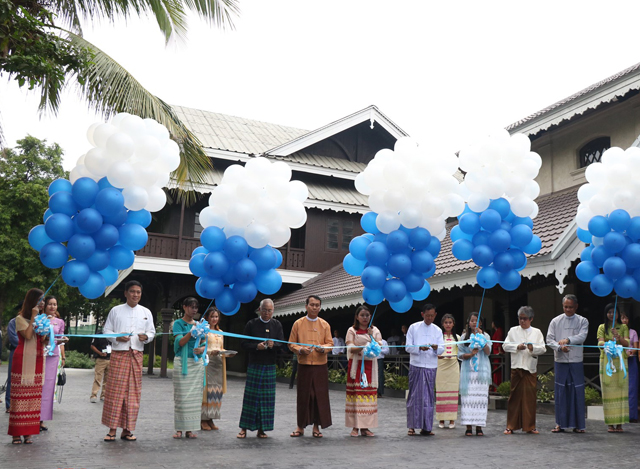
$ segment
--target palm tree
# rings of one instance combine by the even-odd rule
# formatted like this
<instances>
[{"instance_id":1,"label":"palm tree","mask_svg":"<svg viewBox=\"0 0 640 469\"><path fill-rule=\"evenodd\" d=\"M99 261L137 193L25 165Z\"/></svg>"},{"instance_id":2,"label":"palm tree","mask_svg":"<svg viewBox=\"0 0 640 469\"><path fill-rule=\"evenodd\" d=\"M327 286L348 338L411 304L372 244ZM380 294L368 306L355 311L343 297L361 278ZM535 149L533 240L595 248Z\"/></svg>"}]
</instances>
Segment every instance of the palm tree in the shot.
<instances>
[{"instance_id":1,"label":"palm tree","mask_svg":"<svg viewBox=\"0 0 640 469\"><path fill-rule=\"evenodd\" d=\"M81 20L93 20L106 19L111 21L136 15L150 15L154 17L167 42L174 36L184 38L187 29L186 16L189 9L217 27L233 27L232 17L239 14L238 0L0 0L0 75L5 73L22 86L41 90L39 112L57 113L62 89L71 81L76 83L81 97L90 108L107 118L118 112L127 112L145 118L152 118L164 125L181 145L181 164L174 177L181 183L188 181L202 182L211 164L198 139L180 120L168 104L149 92L128 72L113 59L93 44L83 38ZM2 131L0 126L0 148L3 142Z\"/></svg>"}]
</instances>

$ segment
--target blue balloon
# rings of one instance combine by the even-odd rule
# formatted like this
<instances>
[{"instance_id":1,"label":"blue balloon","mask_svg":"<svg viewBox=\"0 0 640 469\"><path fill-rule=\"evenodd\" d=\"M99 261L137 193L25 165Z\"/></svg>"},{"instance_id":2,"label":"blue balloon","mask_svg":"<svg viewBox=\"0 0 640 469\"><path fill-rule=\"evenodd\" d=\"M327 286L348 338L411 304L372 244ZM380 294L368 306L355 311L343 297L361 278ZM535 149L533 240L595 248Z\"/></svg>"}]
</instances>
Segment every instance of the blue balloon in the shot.
<instances>
[{"instance_id":1,"label":"blue balloon","mask_svg":"<svg viewBox=\"0 0 640 469\"><path fill-rule=\"evenodd\" d=\"M116 188L109 182L107 177L102 177L98 182L99 189L101 190L109 188L112 188L117 190L121 192L121 190Z\"/></svg>"},{"instance_id":2,"label":"blue balloon","mask_svg":"<svg viewBox=\"0 0 640 469\"><path fill-rule=\"evenodd\" d=\"M383 266L386 264L389 257L389 253L386 244L381 242L373 241L366 249L366 258L369 264L377 266Z\"/></svg>"},{"instance_id":3,"label":"blue balloon","mask_svg":"<svg viewBox=\"0 0 640 469\"><path fill-rule=\"evenodd\" d=\"M473 236L472 241L473 245L475 246L484 245L488 245L489 243L490 233L489 233L485 231L480 231Z\"/></svg>"},{"instance_id":4,"label":"blue balloon","mask_svg":"<svg viewBox=\"0 0 640 469\"><path fill-rule=\"evenodd\" d=\"M511 212L510 207L510 203L506 199L502 198L497 198L499 199L494 199L490 201L489 209L495 210L500 216L504 221L508 217Z\"/></svg>"},{"instance_id":5,"label":"blue balloon","mask_svg":"<svg viewBox=\"0 0 640 469\"><path fill-rule=\"evenodd\" d=\"M364 234L360 236L362 236L368 239L372 242L374 241L375 237L375 235L370 233L364 233Z\"/></svg>"},{"instance_id":6,"label":"blue balloon","mask_svg":"<svg viewBox=\"0 0 640 469\"><path fill-rule=\"evenodd\" d=\"M49 196L51 196L58 192L65 192L72 193L72 186L71 182L65 179L56 179L49 185L48 192Z\"/></svg>"},{"instance_id":7,"label":"blue balloon","mask_svg":"<svg viewBox=\"0 0 640 469\"><path fill-rule=\"evenodd\" d=\"M102 275L105 280L105 285L109 286L116 282L118 278L119 273L118 270L111 266L108 266L108 267L98 272L101 276Z\"/></svg>"},{"instance_id":8,"label":"blue balloon","mask_svg":"<svg viewBox=\"0 0 640 469\"><path fill-rule=\"evenodd\" d=\"M115 268L119 270L127 269L132 266L135 260L134 252L120 245L117 245L112 247L109 251L110 257L110 265Z\"/></svg>"},{"instance_id":9,"label":"blue balloon","mask_svg":"<svg viewBox=\"0 0 640 469\"><path fill-rule=\"evenodd\" d=\"M116 215L124 209L124 198L121 192L114 188L106 188L99 191L95 199L95 208L105 217L111 217Z\"/></svg>"},{"instance_id":10,"label":"blue balloon","mask_svg":"<svg viewBox=\"0 0 640 469\"><path fill-rule=\"evenodd\" d=\"M86 283L90 276L91 272L86 263L76 260L71 260L65 264L62 270L62 278L69 286L78 287Z\"/></svg>"},{"instance_id":11,"label":"blue balloon","mask_svg":"<svg viewBox=\"0 0 640 469\"><path fill-rule=\"evenodd\" d=\"M105 292L106 284L105 280L103 276L96 272L91 272L88 279L83 285L79 286L79 290L81 294L85 297L89 299L94 299L99 297Z\"/></svg>"},{"instance_id":12,"label":"blue balloon","mask_svg":"<svg viewBox=\"0 0 640 469\"><path fill-rule=\"evenodd\" d=\"M371 240L364 236L357 236L351 240L349 246L349 250L352 255L357 259L362 261L366 261L366 249L371 242Z\"/></svg>"},{"instance_id":13,"label":"blue balloon","mask_svg":"<svg viewBox=\"0 0 640 469\"><path fill-rule=\"evenodd\" d=\"M204 268L208 275L214 278L218 278L224 276L230 269L230 264L228 259L225 254L219 251L213 251L206 255L203 264Z\"/></svg>"},{"instance_id":14,"label":"blue balloon","mask_svg":"<svg viewBox=\"0 0 640 469\"><path fill-rule=\"evenodd\" d=\"M479 216L480 224L483 229L487 231L492 232L500 228L500 225L502 221L500 214L495 210L488 208Z\"/></svg>"},{"instance_id":15,"label":"blue balloon","mask_svg":"<svg viewBox=\"0 0 640 469\"><path fill-rule=\"evenodd\" d=\"M223 252L231 262L236 262L243 258L247 257L248 253L248 245L245 239L241 237L236 235L237 236L232 236L225 240L223 246Z\"/></svg>"},{"instance_id":16,"label":"blue balloon","mask_svg":"<svg viewBox=\"0 0 640 469\"><path fill-rule=\"evenodd\" d=\"M391 303L394 302L398 302L403 299L407 295L407 291L406 287L402 281L398 279L391 279L386 282L382 289L386 299Z\"/></svg>"},{"instance_id":17,"label":"blue balloon","mask_svg":"<svg viewBox=\"0 0 640 469\"><path fill-rule=\"evenodd\" d=\"M144 209L137 211L128 211L126 223L132 223L137 224L143 227L143 228L147 228L150 224L152 220L152 216L150 212Z\"/></svg>"},{"instance_id":18,"label":"blue balloon","mask_svg":"<svg viewBox=\"0 0 640 469\"><path fill-rule=\"evenodd\" d=\"M421 274L429 271L433 268L435 264L434 258L426 249L421 251L415 251L411 256L411 260L412 270L417 273Z\"/></svg>"},{"instance_id":19,"label":"blue balloon","mask_svg":"<svg viewBox=\"0 0 640 469\"><path fill-rule=\"evenodd\" d=\"M252 301L256 296L258 291L256 285L251 281L247 282L238 282L234 284L231 290L234 296L238 302L243 303L248 303Z\"/></svg>"},{"instance_id":20,"label":"blue balloon","mask_svg":"<svg viewBox=\"0 0 640 469\"><path fill-rule=\"evenodd\" d=\"M589 231L593 236L600 237L604 237L607 233L611 231L610 226L608 221L605 217L601 216L595 216L589 221L588 226Z\"/></svg>"},{"instance_id":21,"label":"blue balloon","mask_svg":"<svg viewBox=\"0 0 640 469\"><path fill-rule=\"evenodd\" d=\"M43 215L43 223L46 222L49 217L53 215L53 212L48 208L47 208Z\"/></svg>"},{"instance_id":22,"label":"blue balloon","mask_svg":"<svg viewBox=\"0 0 640 469\"><path fill-rule=\"evenodd\" d=\"M621 209L617 209L608 214L608 220L610 228L615 231L622 233L630 226L631 218L627 211Z\"/></svg>"},{"instance_id":23,"label":"blue balloon","mask_svg":"<svg viewBox=\"0 0 640 469\"><path fill-rule=\"evenodd\" d=\"M236 314L239 310L241 306L241 304L242 303L238 302L235 308L229 312L226 312L222 311L220 312L226 316L232 316Z\"/></svg>"},{"instance_id":24,"label":"blue balloon","mask_svg":"<svg viewBox=\"0 0 640 469\"><path fill-rule=\"evenodd\" d=\"M638 284L633 277L628 275L624 275L624 276L618 279L614 284L614 290L620 297L625 298L629 298L633 296L637 292L638 288Z\"/></svg>"},{"instance_id":25,"label":"blue balloon","mask_svg":"<svg viewBox=\"0 0 640 469\"><path fill-rule=\"evenodd\" d=\"M605 261L603 265L603 271L606 276L611 280L616 280L622 277L627 272L627 267L625 263L621 258L615 256L611 256Z\"/></svg>"},{"instance_id":26,"label":"blue balloon","mask_svg":"<svg viewBox=\"0 0 640 469\"><path fill-rule=\"evenodd\" d=\"M473 243L466 239L459 239L453 243L452 248L452 252L453 256L460 260L464 261L472 259L472 252L474 248Z\"/></svg>"},{"instance_id":27,"label":"blue balloon","mask_svg":"<svg viewBox=\"0 0 640 469\"><path fill-rule=\"evenodd\" d=\"M45 225L37 225L31 229L28 235L28 241L30 246L37 251L39 251L47 244L54 242L46 233Z\"/></svg>"},{"instance_id":28,"label":"blue balloon","mask_svg":"<svg viewBox=\"0 0 640 469\"><path fill-rule=\"evenodd\" d=\"M380 290L383 286L386 281L386 272L382 268L375 266L367 266L362 272L361 277L361 281L364 287L370 290ZM374 304L373 302L368 304Z\"/></svg>"},{"instance_id":29,"label":"blue balloon","mask_svg":"<svg viewBox=\"0 0 640 469\"><path fill-rule=\"evenodd\" d=\"M591 255L591 259L594 264L599 268L603 267L604 263L608 258L613 255L603 246L597 246L592 249Z\"/></svg>"},{"instance_id":30,"label":"blue balloon","mask_svg":"<svg viewBox=\"0 0 640 469\"><path fill-rule=\"evenodd\" d=\"M56 192L50 197L49 202L49 209L54 213L61 213L70 216L70 217L76 214L78 210L78 208L72 196L69 192Z\"/></svg>"},{"instance_id":31,"label":"blue balloon","mask_svg":"<svg viewBox=\"0 0 640 469\"><path fill-rule=\"evenodd\" d=\"M481 224L480 219L475 213L465 213L459 217L459 224L460 228L464 233L468 234L473 235L478 232L481 228Z\"/></svg>"},{"instance_id":32,"label":"blue balloon","mask_svg":"<svg viewBox=\"0 0 640 469\"><path fill-rule=\"evenodd\" d=\"M590 284L591 291L597 296L602 297L608 296L613 290L613 282L608 277L603 274L600 274L593 278Z\"/></svg>"},{"instance_id":33,"label":"blue balloon","mask_svg":"<svg viewBox=\"0 0 640 469\"><path fill-rule=\"evenodd\" d=\"M218 309L222 312L229 313L234 310L239 303L234 296L230 288L226 286L221 293L216 296L215 302Z\"/></svg>"},{"instance_id":34,"label":"blue balloon","mask_svg":"<svg viewBox=\"0 0 640 469\"><path fill-rule=\"evenodd\" d=\"M534 234L530 243L526 246L522 248L523 252L527 254L532 255L537 254L540 250L542 246L542 243L540 237Z\"/></svg>"},{"instance_id":35,"label":"blue balloon","mask_svg":"<svg viewBox=\"0 0 640 469\"><path fill-rule=\"evenodd\" d=\"M516 270L512 270L507 272L499 274L499 283L502 288L508 291L512 291L517 289L521 283L521 276Z\"/></svg>"},{"instance_id":36,"label":"blue balloon","mask_svg":"<svg viewBox=\"0 0 640 469\"><path fill-rule=\"evenodd\" d=\"M512 256L513 260L514 269L519 271L525 268L527 263L527 258L523 251L513 248L507 252Z\"/></svg>"},{"instance_id":37,"label":"blue balloon","mask_svg":"<svg viewBox=\"0 0 640 469\"><path fill-rule=\"evenodd\" d=\"M214 226L210 226L203 230L200 236L200 240L203 246L210 251L221 251L223 248L226 240L226 236L223 230L218 227Z\"/></svg>"},{"instance_id":38,"label":"blue balloon","mask_svg":"<svg viewBox=\"0 0 640 469\"><path fill-rule=\"evenodd\" d=\"M76 180L73 184L72 192L73 198L77 205L81 208L86 208L90 207L95 203L96 197L100 189L97 183L92 179L87 177L83 177Z\"/></svg>"},{"instance_id":39,"label":"blue balloon","mask_svg":"<svg viewBox=\"0 0 640 469\"><path fill-rule=\"evenodd\" d=\"M634 242L640 240L640 217L637 216L632 218L628 227L627 228L626 233Z\"/></svg>"},{"instance_id":40,"label":"blue balloon","mask_svg":"<svg viewBox=\"0 0 640 469\"><path fill-rule=\"evenodd\" d=\"M592 262L588 261L581 261L576 267L575 272L578 279L584 282L591 282L600 272L599 268Z\"/></svg>"},{"instance_id":41,"label":"blue balloon","mask_svg":"<svg viewBox=\"0 0 640 469\"><path fill-rule=\"evenodd\" d=\"M196 282L196 290L199 295L205 298L212 299L216 298L224 289L224 284L222 280L218 278L213 278L209 276L204 276Z\"/></svg>"},{"instance_id":42,"label":"blue balloon","mask_svg":"<svg viewBox=\"0 0 640 469\"><path fill-rule=\"evenodd\" d=\"M382 233L378 233L374 235L374 238L373 242L380 242L386 245L387 234Z\"/></svg>"},{"instance_id":43,"label":"blue balloon","mask_svg":"<svg viewBox=\"0 0 640 469\"><path fill-rule=\"evenodd\" d=\"M401 252L406 249L409 245L409 239L408 235L403 231L399 230L395 230L388 234L386 242L387 247L390 253L397 253Z\"/></svg>"},{"instance_id":44,"label":"blue balloon","mask_svg":"<svg viewBox=\"0 0 640 469\"><path fill-rule=\"evenodd\" d=\"M450 234L450 238L452 242L453 243L454 243L459 240L464 239L469 239L471 235L464 233L460 228L458 224L451 229Z\"/></svg>"},{"instance_id":45,"label":"blue balloon","mask_svg":"<svg viewBox=\"0 0 640 469\"><path fill-rule=\"evenodd\" d=\"M441 244L439 240L434 236L432 236L429 244L426 249L435 259L439 254L441 249Z\"/></svg>"},{"instance_id":46,"label":"blue balloon","mask_svg":"<svg viewBox=\"0 0 640 469\"><path fill-rule=\"evenodd\" d=\"M414 272L410 272L402 278L402 282L403 281L407 289L410 293L414 293L419 291L424 285L425 280L422 276Z\"/></svg>"},{"instance_id":47,"label":"blue balloon","mask_svg":"<svg viewBox=\"0 0 640 469\"><path fill-rule=\"evenodd\" d=\"M119 232L117 228L112 225L108 224L103 224L99 230L92 234L97 249L106 250L116 245L118 241L119 237Z\"/></svg>"},{"instance_id":48,"label":"blue balloon","mask_svg":"<svg viewBox=\"0 0 640 469\"><path fill-rule=\"evenodd\" d=\"M412 247L417 250L426 249L431 241L431 236L430 232L426 229L422 227L418 227L413 229L409 235L409 242Z\"/></svg>"},{"instance_id":49,"label":"blue balloon","mask_svg":"<svg viewBox=\"0 0 640 469\"><path fill-rule=\"evenodd\" d=\"M254 262L258 270L267 270L275 268L277 259L276 250L270 246L265 246L265 247L258 249L253 250L248 257Z\"/></svg>"},{"instance_id":50,"label":"blue balloon","mask_svg":"<svg viewBox=\"0 0 640 469\"><path fill-rule=\"evenodd\" d=\"M493 261L494 257L494 252L489 246L485 245L479 245L473 248L472 254L472 258L475 264L481 267L486 267L490 265Z\"/></svg>"},{"instance_id":51,"label":"blue balloon","mask_svg":"<svg viewBox=\"0 0 640 469\"><path fill-rule=\"evenodd\" d=\"M103 225L103 218L101 214L96 210L92 208L85 208L75 215L73 220L78 232L90 234L95 232L99 230Z\"/></svg>"},{"instance_id":52,"label":"blue balloon","mask_svg":"<svg viewBox=\"0 0 640 469\"><path fill-rule=\"evenodd\" d=\"M628 268L634 269L640 267L640 244L635 243L631 243L625 247L622 251L620 255L623 260Z\"/></svg>"},{"instance_id":53,"label":"blue balloon","mask_svg":"<svg viewBox=\"0 0 640 469\"><path fill-rule=\"evenodd\" d=\"M623 250L626 246L625 236L623 234L614 231L606 234L603 239L603 246L611 253L617 253Z\"/></svg>"},{"instance_id":54,"label":"blue balloon","mask_svg":"<svg viewBox=\"0 0 640 469\"><path fill-rule=\"evenodd\" d=\"M500 224L499 229L502 229L508 231L506 232L510 232L512 228L511 222L503 221ZM521 225L517 225L515 226L519 226Z\"/></svg>"},{"instance_id":55,"label":"blue balloon","mask_svg":"<svg viewBox=\"0 0 640 469\"><path fill-rule=\"evenodd\" d=\"M512 227L509 233L511 237L511 241L513 245L517 247L522 248L526 246L531 242L533 235L532 229L525 225L517 225Z\"/></svg>"},{"instance_id":56,"label":"blue balloon","mask_svg":"<svg viewBox=\"0 0 640 469\"><path fill-rule=\"evenodd\" d=\"M272 269L272 270L258 272L254 281L257 287L260 292L266 295L270 295L274 294L279 291L282 285L282 278L278 272Z\"/></svg>"},{"instance_id":57,"label":"blue balloon","mask_svg":"<svg viewBox=\"0 0 640 469\"><path fill-rule=\"evenodd\" d=\"M119 240L121 245L130 250L135 251L144 248L148 240L148 234L145 228L137 224L133 224L125 223L118 229L119 233Z\"/></svg>"},{"instance_id":58,"label":"blue balloon","mask_svg":"<svg viewBox=\"0 0 640 469\"><path fill-rule=\"evenodd\" d=\"M90 270L94 272L98 272L103 270L107 268L110 264L110 255L108 251L100 250L96 249L91 257L85 260L85 263L89 266Z\"/></svg>"},{"instance_id":59,"label":"blue balloon","mask_svg":"<svg viewBox=\"0 0 640 469\"><path fill-rule=\"evenodd\" d=\"M418 301L422 301L426 299L429 295L431 290L430 284L426 281L425 281L423 286L419 291L412 293L411 294L413 300Z\"/></svg>"},{"instance_id":60,"label":"blue balloon","mask_svg":"<svg viewBox=\"0 0 640 469\"><path fill-rule=\"evenodd\" d=\"M592 236L590 232L586 230L580 229L582 228L577 228L577 235L580 240L581 241L585 243L590 244L592 241Z\"/></svg>"},{"instance_id":61,"label":"blue balloon","mask_svg":"<svg viewBox=\"0 0 640 469\"><path fill-rule=\"evenodd\" d=\"M40 259L43 265L49 268L58 268L63 266L67 263L68 257L68 252L66 247L60 243L52 242L43 246L40 250Z\"/></svg>"},{"instance_id":62,"label":"blue balloon","mask_svg":"<svg viewBox=\"0 0 640 469\"><path fill-rule=\"evenodd\" d=\"M410 310L413 305L413 298L411 294L407 292L404 298L397 302L390 302L390 307L395 311L399 313L404 313Z\"/></svg>"},{"instance_id":63,"label":"blue balloon","mask_svg":"<svg viewBox=\"0 0 640 469\"><path fill-rule=\"evenodd\" d=\"M207 276L207 272L204 266L204 261L207 254L200 253L192 256L189 262L189 268L193 275L199 277L203 277Z\"/></svg>"},{"instance_id":64,"label":"blue balloon","mask_svg":"<svg viewBox=\"0 0 640 469\"><path fill-rule=\"evenodd\" d=\"M256 266L253 261L248 258L244 258L237 262L234 267L234 274L238 281L243 282L250 282L254 279L256 275L258 270Z\"/></svg>"},{"instance_id":65,"label":"blue balloon","mask_svg":"<svg viewBox=\"0 0 640 469\"><path fill-rule=\"evenodd\" d=\"M585 247L582 251L580 255L581 260L584 261L591 261L592 259L592 252L594 248L592 245ZM604 263L604 258L603 261Z\"/></svg>"},{"instance_id":66,"label":"blue balloon","mask_svg":"<svg viewBox=\"0 0 640 469\"><path fill-rule=\"evenodd\" d=\"M205 255L209 253L209 250L202 246L198 246L200 247L195 248L192 253L191 256L192 257L198 254L205 254Z\"/></svg>"},{"instance_id":67,"label":"blue balloon","mask_svg":"<svg viewBox=\"0 0 640 469\"><path fill-rule=\"evenodd\" d=\"M374 212L367 212L361 217L360 224L364 231L370 233L375 234L379 233L379 229L377 228L376 221L378 215Z\"/></svg>"},{"instance_id":68,"label":"blue balloon","mask_svg":"<svg viewBox=\"0 0 640 469\"><path fill-rule=\"evenodd\" d=\"M435 261L432 267L432 268L422 274L423 275L425 279L427 279L434 275L436 271L436 268Z\"/></svg>"},{"instance_id":69,"label":"blue balloon","mask_svg":"<svg viewBox=\"0 0 640 469\"><path fill-rule=\"evenodd\" d=\"M478 272L476 276L477 281L480 286L486 289L494 288L498 284L499 278L499 274L497 270L490 266L482 267Z\"/></svg>"},{"instance_id":70,"label":"blue balloon","mask_svg":"<svg viewBox=\"0 0 640 469\"><path fill-rule=\"evenodd\" d=\"M353 255L348 253L343 260L343 267L346 272L350 275L355 276L360 276L362 273L366 264L366 261L356 259Z\"/></svg>"},{"instance_id":71,"label":"blue balloon","mask_svg":"<svg viewBox=\"0 0 640 469\"><path fill-rule=\"evenodd\" d=\"M104 214L103 219L104 223L112 225L116 227L119 227L126 223L128 216L128 212L123 206L120 210L113 215L108 216Z\"/></svg>"},{"instance_id":72,"label":"blue balloon","mask_svg":"<svg viewBox=\"0 0 640 469\"><path fill-rule=\"evenodd\" d=\"M90 235L80 234L74 234L69 240L67 244L67 249L70 256L78 260L85 260L92 256L95 251L95 242Z\"/></svg>"},{"instance_id":73,"label":"blue balloon","mask_svg":"<svg viewBox=\"0 0 640 469\"><path fill-rule=\"evenodd\" d=\"M389 259L387 263L388 272L395 277L404 277L411 271L412 267L412 263L411 259L408 255L402 254L393 254Z\"/></svg>"},{"instance_id":74,"label":"blue balloon","mask_svg":"<svg viewBox=\"0 0 640 469\"><path fill-rule=\"evenodd\" d=\"M500 229L498 229L491 234L489 240L489 245L495 253L502 252L507 250L511 244L512 239L508 231Z\"/></svg>"},{"instance_id":75,"label":"blue balloon","mask_svg":"<svg viewBox=\"0 0 640 469\"><path fill-rule=\"evenodd\" d=\"M362 293L363 299L367 304L372 305L377 305L384 301L384 295L381 289L370 289L365 287Z\"/></svg>"},{"instance_id":76,"label":"blue balloon","mask_svg":"<svg viewBox=\"0 0 640 469\"><path fill-rule=\"evenodd\" d=\"M514 261L513 258L509 252L501 252L496 254L494 258L493 265L497 271L501 273L505 273L515 269Z\"/></svg>"},{"instance_id":77,"label":"blue balloon","mask_svg":"<svg viewBox=\"0 0 640 469\"><path fill-rule=\"evenodd\" d=\"M275 269L279 268L282 264L283 262L283 257L282 252L278 249L273 248L276 255L276 260L277 258L275 265Z\"/></svg>"},{"instance_id":78,"label":"blue balloon","mask_svg":"<svg viewBox=\"0 0 640 469\"><path fill-rule=\"evenodd\" d=\"M527 226L532 229L533 229L533 222L531 218L529 217L515 217L511 222L512 226L515 226L523 224Z\"/></svg>"}]
</instances>

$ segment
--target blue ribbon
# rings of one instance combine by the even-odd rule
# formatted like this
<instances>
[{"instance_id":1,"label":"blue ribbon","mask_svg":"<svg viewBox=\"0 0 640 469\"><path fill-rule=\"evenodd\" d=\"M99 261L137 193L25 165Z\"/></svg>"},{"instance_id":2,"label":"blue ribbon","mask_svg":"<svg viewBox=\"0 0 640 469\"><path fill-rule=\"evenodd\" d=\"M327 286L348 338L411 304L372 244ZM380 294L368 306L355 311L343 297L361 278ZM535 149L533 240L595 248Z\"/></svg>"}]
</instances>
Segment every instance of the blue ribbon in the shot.
<instances>
[{"instance_id":1,"label":"blue ribbon","mask_svg":"<svg viewBox=\"0 0 640 469\"><path fill-rule=\"evenodd\" d=\"M53 326L48 318L45 314L38 314L34 320L33 327L35 333L41 336L49 335L48 355L53 356L56 345L55 334Z\"/></svg>"},{"instance_id":2,"label":"blue ribbon","mask_svg":"<svg viewBox=\"0 0 640 469\"><path fill-rule=\"evenodd\" d=\"M607 376L611 377L615 373L617 372L616 368L612 360L616 357L620 357L620 365L624 374L624 377L626 380L627 374L626 368L624 363L625 361L622 354L623 352L623 348L620 344L619 346L614 340L610 340L604 343L604 349L607 359L606 372Z\"/></svg>"},{"instance_id":3,"label":"blue ribbon","mask_svg":"<svg viewBox=\"0 0 640 469\"><path fill-rule=\"evenodd\" d=\"M203 317L199 322L192 326L191 333L192 337L196 338L196 342L194 348L199 348L202 339L204 338L205 344L205 352L202 357L204 366L208 366L208 356L206 352L207 340L207 335L211 330L208 322L206 322ZM194 358L195 362L198 362L200 357L194 352Z\"/></svg>"},{"instance_id":4,"label":"blue ribbon","mask_svg":"<svg viewBox=\"0 0 640 469\"><path fill-rule=\"evenodd\" d=\"M365 357L375 359L380 355L381 351L381 346L370 335L370 342L364 347L362 356L361 365L361 380L360 384L362 388L369 387L369 383L366 375L365 368Z\"/></svg>"},{"instance_id":5,"label":"blue ribbon","mask_svg":"<svg viewBox=\"0 0 640 469\"><path fill-rule=\"evenodd\" d=\"M470 335L470 339L469 348L472 349L483 349L487 344L487 339L481 334L473 333ZM477 354L471 358L471 365L473 366L474 372L478 372L478 368L479 358Z\"/></svg>"}]
</instances>

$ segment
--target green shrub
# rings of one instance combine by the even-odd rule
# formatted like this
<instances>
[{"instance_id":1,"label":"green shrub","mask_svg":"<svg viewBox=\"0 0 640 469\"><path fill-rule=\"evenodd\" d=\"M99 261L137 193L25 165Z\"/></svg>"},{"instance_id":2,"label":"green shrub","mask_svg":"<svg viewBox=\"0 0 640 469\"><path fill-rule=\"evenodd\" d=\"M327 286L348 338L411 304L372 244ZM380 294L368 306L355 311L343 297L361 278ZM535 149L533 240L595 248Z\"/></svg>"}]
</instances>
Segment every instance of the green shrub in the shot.
<instances>
[{"instance_id":1,"label":"green shrub","mask_svg":"<svg viewBox=\"0 0 640 469\"><path fill-rule=\"evenodd\" d=\"M554 385L555 379L554 372L550 372L540 375L538 375L537 379L539 386L537 393L537 400L543 403L547 403L554 400Z\"/></svg>"},{"instance_id":2,"label":"green shrub","mask_svg":"<svg viewBox=\"0 0 640 469\"><path fill-rule=\"evenodd\" d=\"M340 370L332 369L333 370L329 370L329 382L341 384L346 384L346 374L344 371Z\"/></svg>"},{"instance_id":3,"label":"green shrub","mask_svg":"<svg viewBox=\"0 0 640 469\"><path fill-rule=\"evenodd\" d=\"M602 405L602 400L601 395L599 391L593 387L587 386L585 389L585 401L586 405Z\"/></svg>"},{"instance_id":4,"label":"green shrub","mask_svg":"<svg viewBox=\"0 0 640 469\"><path fill-rule=\"evenodd\" d=\"M93 359L89 357L89 355L72 350L67 350L65 356L65 366L68 368L73 368L92 369L95 363Z\"/></svg>"},{"instance_id":5,"label":"green shrub","mask_svg":"<svg viewBox=\"0 0 640 469\"><path fill-rule=\"evenodd\" d=\"M385 371L384 376L385 374L385 379L384 386L387 388L397 390L408 390L409 386L409 381L408 376L401 376L389 371Z\"/></svg>"},{"instance_id":6,"label":"green shrub","mask_svg":"<svg viewBox=\"0 0 640 469\"><path fill-rule=\"evenodd\" d=\"M283 367L276 367L276 376L279 377L290 378L292 374L292 366L291 362L289 362Z\"/></svg>"},{"instance_id":7,"label":"green shrub","mask_svg":"<svg viewBox=\"0 0 640 469\"><path fill-rule=\"evenodd\" d=\"M500 396L505 397L509 397L510 393L510 381L503 381L497 388L497 392Z\"/></svg>"},{"instance_id":8,"label":"green shrub","mask_svg":"<svg viewBox=\"0 0 640 469\"><path fill-rule=\"evenodd\" d=\"M161 356L159 355L155 355L154 366L156 368L160 368L161 366ZM148 367L149 362L149 358L148 354L144 354L143 357L143 366L144 368ZM168 360L167 365L167 369L173 369L173 362L170 360Z\"/></svg>"}]
</instances>

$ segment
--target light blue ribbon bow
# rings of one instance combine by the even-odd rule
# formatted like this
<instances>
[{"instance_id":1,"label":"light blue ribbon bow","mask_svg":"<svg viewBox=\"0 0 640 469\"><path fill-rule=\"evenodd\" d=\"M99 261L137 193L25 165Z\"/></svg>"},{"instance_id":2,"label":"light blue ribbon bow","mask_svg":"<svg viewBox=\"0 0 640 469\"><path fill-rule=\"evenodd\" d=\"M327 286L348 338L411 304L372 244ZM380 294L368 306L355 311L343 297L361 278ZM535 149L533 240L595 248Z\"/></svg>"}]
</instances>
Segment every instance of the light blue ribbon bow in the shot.
<instances>
[{"instance_id":1,"label":"light blue ribbon bow","mask_svg":"<svg viewBox=\"0 0 640 469\"><path fill-rule=\"evenodd\" d=\"M604 349L607 358L606 373L610 378L613 373L617 372L616 368L613 362L613 360L616 356L620 358L620 365L624 374L624 377L626 380L627 374L626 368L624 363L625 361L623 357L623 347L617 344L614 340L609 340L604 345Z\"/></svg>"},{"instance_id":2,"label":"light blue ribbon bow","mask_svg":"<svg viewBox=\"0 0 640 469\"><path fill-rule=\"evenodd\" d=\"M49 335L48 355L53 356L56 345L56 342L54 330L53 326L48 318L45 314L40 314L35 317L33 328L35 333L41 336Z\"/></svg>"},{"instance_id":3,"label":"light blue ribbon bow","mask_svg":"<svg viewBox=\"0 0 640 469\"><path fill-rule=\"evenodd\" d=\"M360 384L362 388L369 387L369 383L365 371L365 357L375 359L380 355L381 351L381 346L370 336L371 340L363 349L363 356L361 364L361 380Z\"/></svg>"},{"instance_id":4,"label":"light blue ribbon bow","mask_svg":"<svg viewBox=\"0 0 640 469\"><path fill-rule=\"evenodd\" d=\"M202 357L203 359L204 366L208 366L208 356L206 352L208 334L211 330L208 322L203 318L192 327L191 332L192 337L196 338L196 342L194 348L199 348L202 339L204 338L205 346L205 352ZM198 362L200 357L194 353L194 361Z\"/></svg>"},{"instance_id":5,"label":"light blue ribbon bow","mask_svg":"<svg viewBox=\"0 0 640 469\"><path fill-rule=\"evenodd\" d=\"M487 340L485 336L481 334L474 333L470 335L470 341L469 345L470 349L482 349L487 345ZM473 367L474 373L478 371L479 360L478 353L471 358L471 364Z\"/></svg>"}]
</instances>

